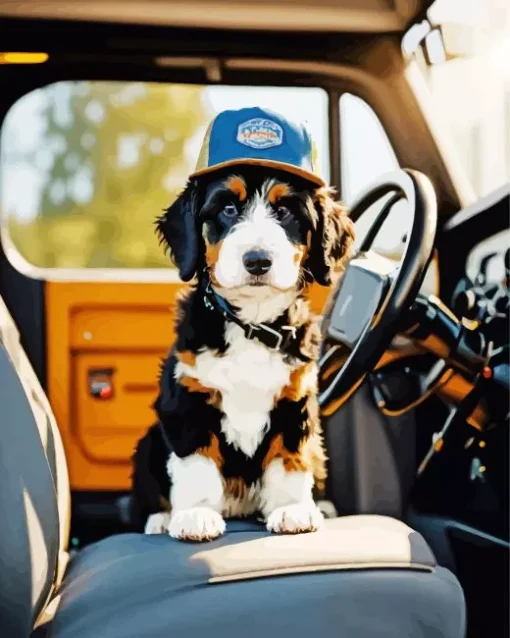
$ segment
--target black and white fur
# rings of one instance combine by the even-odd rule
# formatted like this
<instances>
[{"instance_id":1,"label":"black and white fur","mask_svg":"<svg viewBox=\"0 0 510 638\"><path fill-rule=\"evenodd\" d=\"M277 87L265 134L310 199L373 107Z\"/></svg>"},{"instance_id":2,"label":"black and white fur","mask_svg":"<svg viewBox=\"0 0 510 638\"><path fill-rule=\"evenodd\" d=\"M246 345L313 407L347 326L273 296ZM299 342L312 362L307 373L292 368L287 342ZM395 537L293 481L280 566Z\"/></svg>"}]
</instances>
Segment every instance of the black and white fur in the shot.
<instances>
[{"instance_id":1,"label":"black and white fur","mask_svg":"<svg viewBox=\"0 0 510 638\"><path fill-rule=\"evenodd\" d=\"M316 530L323 519L312 497L313 486L325 479L325 461L317 400L317 364L320 336L317 318L311 314L307 296L312 281L329 287L344 269L353 239L353 228L344 208L333 199L331 191L288 173L251 166L241 166L189 182L181 196L157 222L158 233L169 248L183 280L194 280L190 290L181 301L176 329L177 339L161 370L160 392L155 404L158 421L139 442L134 456L133 509L139 524L148 533L165 533L184 540L210 540L224 533L226 518L261 513L270 532L295 533ZM247 339L241 327L206 306L204 291L208 285L236 309L236 315L243 323L266 324L277 330L292 330L296 337L287 351L271 350L259 341Z\"/></svg>"}]
</instances>

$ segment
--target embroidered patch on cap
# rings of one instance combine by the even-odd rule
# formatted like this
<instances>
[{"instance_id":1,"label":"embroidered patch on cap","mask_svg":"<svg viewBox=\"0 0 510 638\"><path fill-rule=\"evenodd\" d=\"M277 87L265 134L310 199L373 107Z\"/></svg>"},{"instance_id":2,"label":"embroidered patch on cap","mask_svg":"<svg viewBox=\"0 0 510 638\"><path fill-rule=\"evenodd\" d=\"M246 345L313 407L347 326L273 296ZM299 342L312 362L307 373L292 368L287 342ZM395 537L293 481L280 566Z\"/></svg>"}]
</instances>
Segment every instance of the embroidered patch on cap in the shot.
<instances>
[{"instance_id":1,"label":"embroidered patch on cap","mask_svg":"<svg viewBox=\"0 0 510 638\"><path fill-rule=\"evenodd\" d=\"M237 135L237 141L245 145L255 149L265 149L281 145L283 141L283 130L281 126L272 120L261 118L254 118L239 125Z\"/></svg>"}]
</instances>

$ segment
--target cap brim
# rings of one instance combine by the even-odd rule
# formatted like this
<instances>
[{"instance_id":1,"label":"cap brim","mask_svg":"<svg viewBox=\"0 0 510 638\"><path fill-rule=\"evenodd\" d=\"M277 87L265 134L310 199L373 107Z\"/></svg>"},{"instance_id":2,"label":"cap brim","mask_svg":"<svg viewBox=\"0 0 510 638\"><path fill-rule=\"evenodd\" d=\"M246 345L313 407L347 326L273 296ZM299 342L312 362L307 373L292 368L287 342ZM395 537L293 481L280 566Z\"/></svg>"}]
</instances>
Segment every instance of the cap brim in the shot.
<instances>
[{"instance_id":1,"label":"cap brim","mask_svg":"<svg viewBox=\"0 0 510 638\"><path fill-rule=\"evenodd\" d=\"M322 178L315 174L290 164L282 162L262 159L246 158L248 159L237 159L231 160L198 170L191 174L189 177L192 178L203 176L225 168L244 165L254 165L277 169L296 175L318 186L325 186L326 182Z\"/></svg>"}]
</instances>

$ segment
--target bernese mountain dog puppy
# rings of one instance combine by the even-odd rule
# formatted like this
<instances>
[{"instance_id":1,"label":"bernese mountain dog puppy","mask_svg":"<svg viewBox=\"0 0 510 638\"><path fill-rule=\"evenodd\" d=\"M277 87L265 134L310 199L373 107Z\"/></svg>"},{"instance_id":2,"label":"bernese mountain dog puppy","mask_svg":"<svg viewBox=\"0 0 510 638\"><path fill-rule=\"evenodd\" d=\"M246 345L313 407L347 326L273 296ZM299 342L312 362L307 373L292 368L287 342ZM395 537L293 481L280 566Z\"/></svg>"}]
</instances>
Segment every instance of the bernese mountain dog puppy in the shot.
<instances>
[{"instance_id":1,"label":"bernese mountain dog puppy","mask_svg":"<svg viewBox=\"0 0 510 638\"><path fill-rule=\"evenodd\" d=\"M139 442L134 457L132 504L135 518L146 533L166 533L175 538L194 541L213 540L225 531L225 518L261 514L270 532L297 533L318 530L323 518L313 498L314 483L320 488L326 476L326 459L319 416L317 363L321 338L319 318L311 313L307 297L311 282L330 287L344 270L354 237L353 226L343 205L334 199L332 190L312 184L301 176L261 166L245 165L190 179L183 193L157 221L157 232L170 251L183 280L195 280L179 303L175 342L167 359L162 364L159 395L154 406L159 420Z\"/></svg>"}]
</instances>

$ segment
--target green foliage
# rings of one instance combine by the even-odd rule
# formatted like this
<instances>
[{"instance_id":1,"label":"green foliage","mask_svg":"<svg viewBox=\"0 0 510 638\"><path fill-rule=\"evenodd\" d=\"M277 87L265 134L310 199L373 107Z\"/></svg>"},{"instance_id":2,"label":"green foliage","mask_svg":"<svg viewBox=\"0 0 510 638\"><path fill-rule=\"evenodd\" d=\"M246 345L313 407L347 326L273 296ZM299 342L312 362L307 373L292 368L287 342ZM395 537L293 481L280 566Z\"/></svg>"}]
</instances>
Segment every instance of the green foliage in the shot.
<instances>
[{"instance_id":1,"label":"green foliage","mask_svg":"<svg viewBox=\"0 0 510 638\"><path fill-rule=\"evenodd\" d=\"M169 266L169 260L158 245L153 223L156 216L172 202L184 185L196 159L185 154L187 144L207 123L210 117L203 99L203 88L199 86L96 82L65 82L46 88L46 103L42 115L46 121L43 149L49 156L49 167L43 189L37 218L27 223L10 217L9 230L14 244L29 262L42 267L117 267L140 268Z\"/></svg>"}]
</instances>

